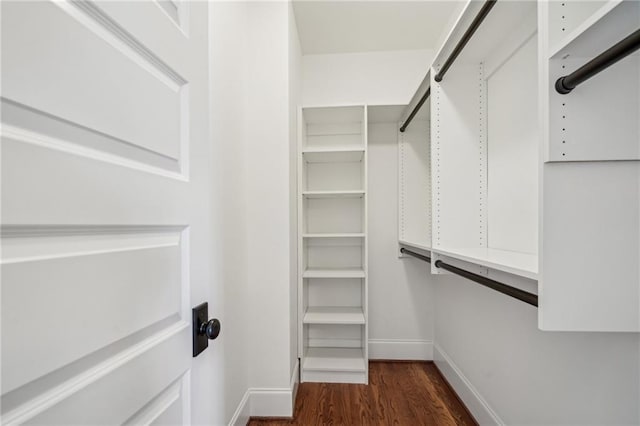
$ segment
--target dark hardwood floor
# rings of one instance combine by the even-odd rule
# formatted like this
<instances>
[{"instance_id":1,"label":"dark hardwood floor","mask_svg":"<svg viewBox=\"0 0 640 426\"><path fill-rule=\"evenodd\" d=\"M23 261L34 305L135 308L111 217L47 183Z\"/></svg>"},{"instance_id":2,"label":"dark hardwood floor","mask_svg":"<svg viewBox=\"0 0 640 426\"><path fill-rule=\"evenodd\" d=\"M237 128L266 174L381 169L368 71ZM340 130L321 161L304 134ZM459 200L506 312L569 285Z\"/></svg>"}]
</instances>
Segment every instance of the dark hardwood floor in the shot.
<instances>
[{"instance_id":1,"label":"dark hardwood floor","mask_svg":"<svg viewBox=\"0 0 640 426\"><path fill-rule=\"evenodd\" d=\"M301 384L298 391L293 419L262 419L252 418L248 425L254 426L307 425L401 425L413 426L422 425L478 425L474 420L432 362L389 362L371 361L370 367L369 385L306 383Z\"/></svg>"}]
</instances>

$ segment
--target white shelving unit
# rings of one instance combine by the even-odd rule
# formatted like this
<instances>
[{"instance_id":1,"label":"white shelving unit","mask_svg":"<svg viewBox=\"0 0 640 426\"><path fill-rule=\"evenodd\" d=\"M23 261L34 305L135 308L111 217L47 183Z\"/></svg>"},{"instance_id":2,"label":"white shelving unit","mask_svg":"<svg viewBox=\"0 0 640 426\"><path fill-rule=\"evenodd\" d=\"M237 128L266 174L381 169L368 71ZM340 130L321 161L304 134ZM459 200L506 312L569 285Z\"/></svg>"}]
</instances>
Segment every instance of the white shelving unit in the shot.
<instances>
[{"instance_id":1,"label":"white shelving unit","mask_svg":"<svg viewBox=\"0 0 640 426\"><path fill-rule=\"evenodd\" d=\"M640 28L640 1L562 1L540 2L538 12L540 19L541 88L539 94L542 105L542 193L540 214L542 227L539 324L542 330L640 332L640 212L640 67L640 52L630 55L581 84L568 94L562 95L555 90L555 80L572 72Z\"/></svg>"},{"instance_id":2,"label":"white shelving unit","mask_svg":"<svg viewBox=\"0 0 640 426\"><path fill-rule=\"evenodd\" d=\"M367 147L366 106L345 106L341 107L303 107L300 111L298 182L299 266L299 346L298 350L301 361L301 381L356 383L368 383L367 316L367 172L366 153Z\"/></svg>"},{"instance_id":3,"label":"white shelving unit","mask_svg":"<svg viewBox=\"0 0 640 426\"><path fill-rule=\"evenodd\" d=\"M537 4L532 1L497 2L491 11L441 81L437 83L434 78L484 2L469 2L436 57L431 72L431 164L432 222L431 248L434 253L483 266L492 269L535 280L538 275L538 201L539 159ZM432 263L432 273L448 273L437 268ZM418 240L424 248L430 246Z\"/></svg>"}]
</instances>

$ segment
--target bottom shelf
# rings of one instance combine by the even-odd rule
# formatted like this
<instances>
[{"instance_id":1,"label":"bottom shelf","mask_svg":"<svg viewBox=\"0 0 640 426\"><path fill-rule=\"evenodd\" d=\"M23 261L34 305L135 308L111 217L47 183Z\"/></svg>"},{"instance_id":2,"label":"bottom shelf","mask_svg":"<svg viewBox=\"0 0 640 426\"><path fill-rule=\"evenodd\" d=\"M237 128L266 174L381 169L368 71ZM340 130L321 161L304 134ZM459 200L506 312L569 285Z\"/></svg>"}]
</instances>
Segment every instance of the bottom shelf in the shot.
<instances>
[{"instance_id":1,"label":"bottom shelf","mask_svg":"<svg viewBox=\"0 0 640 426\"><path fill-rule=\"evenodd\" d=\"M350 383L368 383L367 370L367 363L362 348L327 348L313 347L306 349L304 357L302 361L302 371L301 378L302 382Z\"/></svg>"}]
</instances>

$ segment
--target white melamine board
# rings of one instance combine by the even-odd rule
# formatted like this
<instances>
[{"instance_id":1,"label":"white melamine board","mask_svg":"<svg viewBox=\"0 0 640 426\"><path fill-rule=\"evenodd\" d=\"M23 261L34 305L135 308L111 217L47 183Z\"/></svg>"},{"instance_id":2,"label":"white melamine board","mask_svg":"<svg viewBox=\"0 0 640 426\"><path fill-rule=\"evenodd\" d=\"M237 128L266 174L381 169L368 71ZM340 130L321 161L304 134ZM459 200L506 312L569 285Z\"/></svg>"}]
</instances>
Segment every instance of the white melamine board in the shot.
<instances>
[{"instance_id":1,"label":"white melamine board","mask_svg":"<svg viewBox=\"0 0 640 426\"><path fill-rule=\"evenodd\" d=\"M500 45L504 42L506 38L519 31L525 21L536 15L536 1L504 1L496 3L458 57L446 75L444 81L448 78L449 73L457 66L464 63L479 63L483 61ZM436 72L444 63L453 49L473 20L484 3L483 2L469 1L460 16L445 43L434 59L433 65Z\"/></svg>"},{"instance_id":2,"label":"white melamine board","mask_svg":"<svg viewBox=\"0 0 640 426\"><path fill-rule=\"evenodd\" d=\"M455 258L461 260L473 263L493 269L536 280L538 276L538 259L537 255L513 251L508 251L489 248L463 248L459 249L451 248L444 249L434 248L432 252Z\"/></svg>"},{"instance_id":3,"label":"white melamine board","mask_svg":"<svg viewBox=\"0 0 640 426\"><path fill-rule=\"evenodd\" d=\"M492 74L487 81L488 101L488 152L487 179L488 237L487 244L490 248L528 253L537 253L538 191L538 158L539 154L537 85L525 82L537 82L537 37L532 37Z\"/></svg>"},{"instance_id":4,"label":"white melamine board","mask_svg":"<svg viewBox=\"0 0 640 426\"><path fill-rule=\"evenodd\" d=\"M640 27L640 3L636 1L618 2L610 2L601 8L580 27L578 33L572 35L571 41L565 46L560 46L549 61L549 140L547 156L550 161L640 160L640 52L627 57L586 81L566 95L557 94L554 86L557 79L574 71Z\"/></svg>"},{"instance_id":5,"label":"white melamine board","mask_svg":"<svg viewBox=\"0 0 640 426\"><path fill-rule=\"evenodd\" d=\"M362 349L352 348L309 348L306 353L305 360L302 366L303 370L313 370L346 371L366 371L365 360Z\"/></svg>"},{"instance_id":6,"label":"white melamine board","mask_svg":"<svg viewBox=\"0 0 640 426\"><path fill-rule=\"evenodd\" d=\"M305 233L302 238L328 238L332 239L341 238L346 238L350 239L355 238L365 237L365 233Z\"/></svg>"},{"instance_id":7,"label":"white melamine board","mask_svg":"<svg viewBox=\"0 0 640 426\"><path fill-rule=\"evenodd\" d=\"M308 307L303 318L303 324L344 324L348 325L359 324L365 324L365 319L362 307L325 306L321 307Z\"/></svg>"},{"instance_id":8,"label":"white melamine board","mask_svg":"<svg viewBox=\"0 0 640 426\"><path fill-rule=\"evenodd\" d=\"M399 240L399 245L408 247L409 249L413 248L429 252L430 250L431 252L431 246L428 244L424 242L415 242L407 240L402 240L403 239Z\"/></svg>"},{"instance_id":9,"label":"white melamine board","mask_svg":"<svg viewBox=\"0 0 640 426\"><path fill-rule=\"evenodd\" d=\"M333 191L303 191L302 195L306 198L320 198L318 199L327 198L362 198L365 192L362 190L350 190L344 191L337 190Z\"/></svg>"},{"instance_id":10,"label":"white melamine board","mask_svg":"<svg viewBox=\"0 0 640 426\"><path fill-rule=\"evenodd\" d=\"M431 168L430 126L428 121L414 119L404 132L399 132L398 141L399 146L398 150L399 164L398 170L399 176L399 192L398 196L399 210L399 239L411 241L421 242L428 246L431 245ZM428 105L428 100L424 106Z\"/></svg>"},{"instance_id":11,"label":"white melamine board","mask_svg":"<svg viewBox=\"0 0 640 426\"><path fill-rule=\"evenodd\" d=\"M365 273L362 268L310 268L303 271L303 278L365 278Z\"/></svg>"},{"instance_id":12,"label":"white melamine board","mask_svg":"<svg viewBox=\"0 0 640 426\"><path fill-rule=\"evenodd\" d=\"M567 49L573 54L579 56L595 55L608 48L615 39L610 39L611 31L629 34L638 28L628 26L637 19L637 13L632 12L637 5L635 1L613 0L567 1L555 0L548 2L548 17L549 57L562 56L561 51ZM614 18L617 29L610 28L600 35L603 37L585 37L586 33L598 28L606 21ZM623 15L615 16L622 11Z\"/></svg>"},{"instance_id":13,"label":"white melamine board","mask_svg":"<svg viewBox=\"0 0 640 426\"><path fill-rule=\"evenodd\" d=\"M432 187L433 223L432 246L441 248L452 247L480 247L486 245L486 236L483 232L483 217L486 216L483 204L486 187L482 185L486 177L486 151L484 137L481 133L484 120L481 115L481 96L484 90L482 66L458 64L449 70L445 80L441 83L432 82L432 113L433 119L431 129L433 183Z\"/></svg>"},{"instance_id":14,"label":"white melamine board","mask_svg":"<svg viewBox=\"0 0 640 426\"><path fill-rule=\"evenodd\" d=\"M338 162L359 162L362 160L365 150L362 148L348 146L346 147L305 149L302 151L303 155L304 161L308 163L325 162L333 163Z\"/></svg>"},{"instance_id":15,"label":"white melamine board","mask_svg":"<svg viewBox=\"0 0 640 426\"><path fill-rule=\"evenodd\" d=\"M590 162L586 163L548 163L544 165L542 263L540 287L539 327L546 330L599 331L640 331L640 186L640 164L636 162Z\"/></svg>"}]
</instances>

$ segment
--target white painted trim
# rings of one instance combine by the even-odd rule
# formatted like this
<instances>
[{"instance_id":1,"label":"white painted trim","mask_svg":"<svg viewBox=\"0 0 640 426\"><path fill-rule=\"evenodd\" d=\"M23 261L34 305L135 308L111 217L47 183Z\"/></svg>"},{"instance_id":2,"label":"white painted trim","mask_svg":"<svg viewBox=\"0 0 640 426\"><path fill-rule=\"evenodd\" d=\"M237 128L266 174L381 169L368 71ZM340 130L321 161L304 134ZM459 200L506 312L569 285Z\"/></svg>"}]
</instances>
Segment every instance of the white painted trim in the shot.
<instances>
[{"instance_id":1,"label":"white painted trim","mask_svg":"<svg viewBox=\"0 0 640 426\"><path fill-rule=\"evenodd\" d=\"M251 416L260 417L292 417L299 383L299 360L297 360L293 370L289 388L249 388L244 395L232 417L229 422L229 426L245 426L248 422Z\"/></svg>"},{"instance_id":2,"label":"white painted trim","mask_svg":"<svg viewBox=\"0 0 640 426\"><path fill-rule=\"evenodd\" d=\"M479 424L484 425L506 425L492 408L468 379L464 375L448 355L444 352L437 342L434 346L434 360L436 365L441 372Z\"/></svg>"},{"instance_id":3,"label":"white painted trim","mask_svg":"<svg viewBox=\"0 0 640 426\"><path fill-rule=\"evenodd\" d=\"M250 417L250 405L251 389L248 389L245 393L231 419L229 422L229 426L246 426L249 421Z\"/></svg>"},{"instance_id":4,"label":"white painted trim","mask_svg":"<svg viewBox=\"0 0 640 426\"><path fill-rule=\"evenodd\" d=\"M389 339L369 339L369 359L402 360L433 360L433 341L427 340L411 340Z\"/></svg>"},{"instance_id":5,"label":"white painted trim","mask_svg":"<svg viewBox=\"0 0 640 426\"><path fill-rule=\"evenodd\" d=\"M250 415L257 417L292 417L293 412L292 399L292 390L288 388L252 388L251 392Z\"/></svg>"},{"instance_id":6,"label":"white painted trim","mask_svg":"<svg viewBox=\"0 0 640 426\"><path fill-rule=\"evenodd\" d=\"M291 396L291 416L293 416L295 408L295 403L299 384L300 380L300 359L298 358L295 364L290 382Z\"/></svg>"}]
</instances>

